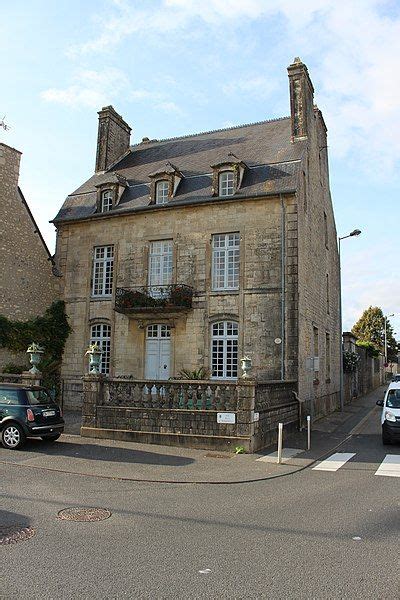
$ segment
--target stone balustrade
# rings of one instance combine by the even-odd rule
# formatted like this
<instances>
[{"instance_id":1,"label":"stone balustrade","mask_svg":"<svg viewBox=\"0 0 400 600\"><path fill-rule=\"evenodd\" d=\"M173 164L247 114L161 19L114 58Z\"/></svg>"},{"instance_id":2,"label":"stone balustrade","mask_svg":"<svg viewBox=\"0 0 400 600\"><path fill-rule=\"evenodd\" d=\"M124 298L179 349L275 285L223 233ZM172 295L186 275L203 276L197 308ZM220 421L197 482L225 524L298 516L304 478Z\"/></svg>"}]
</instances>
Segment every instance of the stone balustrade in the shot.
<instances>
[{"instance_id":1,"label":"stone balustrade","mask_svg":"<svg viewBox=\"0 0 400 600\"><path fill-rule=\"evenodd\" d=\"M233 411L237 410L237 383L193 380L169 380L165 381L149 380L107 379L104 385L103 404L107 406L119 406L143 408L178 409L201 410Z\"/></svg>"}]
</instances>

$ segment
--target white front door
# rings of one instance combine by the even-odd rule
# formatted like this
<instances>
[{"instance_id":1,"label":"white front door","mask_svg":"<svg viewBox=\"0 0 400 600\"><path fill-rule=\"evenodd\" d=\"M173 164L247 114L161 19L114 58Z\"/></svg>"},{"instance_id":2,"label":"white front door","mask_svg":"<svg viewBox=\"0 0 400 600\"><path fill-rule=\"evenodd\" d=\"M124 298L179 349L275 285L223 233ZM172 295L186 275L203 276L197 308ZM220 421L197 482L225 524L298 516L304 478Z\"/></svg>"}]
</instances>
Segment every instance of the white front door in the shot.
<instances>
[{"instance_id":1,"label":"white front door","mask_svg":"<svg viewBox=\"0 0 400 600\"><path fill-rule=\"evenodd\" d=\"M166 380L170 377L171 348L170 331L169 325L156 324L147 326L146 344L145 379Z\"/></svg>"}]
</instances>

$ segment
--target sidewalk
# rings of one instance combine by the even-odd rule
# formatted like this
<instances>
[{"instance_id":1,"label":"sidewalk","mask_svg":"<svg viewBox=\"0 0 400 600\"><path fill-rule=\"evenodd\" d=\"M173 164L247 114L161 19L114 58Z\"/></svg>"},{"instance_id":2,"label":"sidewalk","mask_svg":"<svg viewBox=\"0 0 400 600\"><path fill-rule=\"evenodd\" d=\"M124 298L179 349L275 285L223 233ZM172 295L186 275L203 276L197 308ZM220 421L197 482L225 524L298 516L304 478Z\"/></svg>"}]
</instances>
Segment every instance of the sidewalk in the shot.
<instances>
[{"instance_id":1,"label":"sidewalk","mask_svg":"<svg viewBox=\"0 0 400 600\"><path fill-rule=\"evenodd\" d=\"M333 450L346 439L357 424L372 410L376 409L377 433L379 433L379 408L375 406L376 399L382 396L384 388L379 388L373 392L345 407L343 413L334 413L315 423L312 432L311 450L306 450L307 436L306 431L300 432L284 440L284 449L293 448L302 451L294 457L285 459L279 466L271 457L264 457L275 451L276 447L263 450L259 453L237 455L230 453L105 440L83 438L79 436L80 413L66 413L66 432L55 445L45 444L37 440L30 441L20 452L0 451L0 462L34 468L80 474L87 476L153 482L188 483L235 483L252 481L289 474L306 467Z\"/></svg>"}]
</instances>

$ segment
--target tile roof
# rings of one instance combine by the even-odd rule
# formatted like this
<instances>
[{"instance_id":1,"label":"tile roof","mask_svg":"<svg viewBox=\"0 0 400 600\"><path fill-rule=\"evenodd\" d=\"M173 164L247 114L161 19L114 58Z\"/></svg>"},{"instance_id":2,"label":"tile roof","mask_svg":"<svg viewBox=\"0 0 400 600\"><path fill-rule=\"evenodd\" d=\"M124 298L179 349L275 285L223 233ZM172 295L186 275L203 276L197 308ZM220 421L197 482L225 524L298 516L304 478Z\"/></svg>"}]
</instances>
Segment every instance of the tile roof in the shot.
<instances>
[{"instance_id":1,"label":"tile roof","mask_svg":"<svg viewBox=\"0 0 400 600\"><path fill-rule=\"evenodd\" d=\"M278 119L164 140L153 140L131 146L131 150L109 170L127 179L128 185L123 193L119 203L111 213L140 210L149 205L150 174L165 170L166 163L171 161L183 175L175 196L167 205L174 206L194 202L211 201L212 173L211 165L221 163L231 152L247 166L241 187L235 195L239 197L288 192L297 188L297 177L299 165L305 146L305 142L291 143L291 126L290 117ZM86 218L94 214L96 205L96 186L110 181L110 172L102 174L95 174L68 197L54 220L56 222Z\"/></svg>"}]
</instances>

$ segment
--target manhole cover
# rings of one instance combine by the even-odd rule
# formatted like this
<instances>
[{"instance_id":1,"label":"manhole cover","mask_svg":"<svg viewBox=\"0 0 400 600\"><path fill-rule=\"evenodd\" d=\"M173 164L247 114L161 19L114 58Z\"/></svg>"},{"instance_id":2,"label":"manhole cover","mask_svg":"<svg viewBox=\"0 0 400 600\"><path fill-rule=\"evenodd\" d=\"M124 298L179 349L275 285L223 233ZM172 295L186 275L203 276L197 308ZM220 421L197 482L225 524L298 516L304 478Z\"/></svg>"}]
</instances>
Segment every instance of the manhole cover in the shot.
<instances>
[{"instance_id":1,"label":"manhole cover","mask_svg":"<svg viewBox=\"0 0 400 600\"><path fill-rule=\"evenodd\" d=\"M6 526L0 525L0 545L14 544L18 542L27 540L35 535L35 530L30 527L24 527L20 525Z\"/></svg>"},{"instance_id":2,"label":"manhole cover","mask_svg":"<svg viewBox=\"0 0 400 600\"><path fill-rule=\"evenodd\" d=\"M92 522L105 520L111 516L111 512L109 510L101 508L83 508L75 507L61 510L58 514L58 518L63 520L85 522Z\"/></svg>"}]
</instances>

